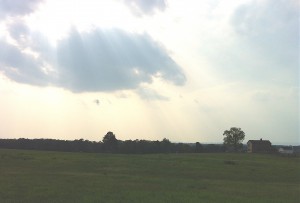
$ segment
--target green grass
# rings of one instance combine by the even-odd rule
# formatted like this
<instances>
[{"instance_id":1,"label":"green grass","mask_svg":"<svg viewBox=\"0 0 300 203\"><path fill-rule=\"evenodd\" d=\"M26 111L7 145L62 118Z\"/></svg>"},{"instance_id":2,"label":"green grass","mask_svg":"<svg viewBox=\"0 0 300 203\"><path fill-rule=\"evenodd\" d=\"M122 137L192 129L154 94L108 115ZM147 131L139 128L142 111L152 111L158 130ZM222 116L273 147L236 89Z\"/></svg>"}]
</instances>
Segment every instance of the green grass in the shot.
<instances>
[{"instance_id":1,"label":"green grass","mask_svg":"<svg viewBox=\"0 0 300 203\"><path fill-rule=\"evenodd\" d=\"M50 152L15 150L0 149L0 202L133 202L238 202L284 202L300 202L300 157L283 157L271 155L245 154L168 154L134 155L99 154Z\"/></svg>"}]
</instances>

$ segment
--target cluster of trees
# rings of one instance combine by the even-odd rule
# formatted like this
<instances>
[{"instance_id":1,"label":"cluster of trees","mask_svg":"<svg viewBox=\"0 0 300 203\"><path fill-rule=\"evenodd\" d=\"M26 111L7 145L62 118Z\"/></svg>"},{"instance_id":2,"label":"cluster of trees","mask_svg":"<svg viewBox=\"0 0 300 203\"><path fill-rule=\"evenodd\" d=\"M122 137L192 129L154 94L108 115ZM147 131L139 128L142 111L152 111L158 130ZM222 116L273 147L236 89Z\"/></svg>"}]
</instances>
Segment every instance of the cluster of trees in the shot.
<instances>
[{"instance_id":1,"label":"cluster of trees","mask_svg":"<svg viewBox=\"0 0 300 203\"><path fill-rule=\"evenodd\" d=\"M39 150L59 151L74 152L96 152L119 153L190 153L213 152L218 152L233 151L237 152L242 150L243 146L242 142L245 137L245 133L239 128L233 127L229 130L223 132L224 140L223 145L209 144L204 145L197 142L195 144L179 143L171 143L168 139L164 138L162 141L136 140L118 140L112 132L107 133L100 142L90 141L81 139L72 141L65 140L45 139L0 139L0 148L20 149Z\"/></svg>"},{"instance_id":2,"label":"cluster of trees","mask_svg":"<svg viewBox=\"0 0 300 203\"><path fill-rule=\"evenodd\" d=\"M128 140L122 141L117 139L115 135L111 132L108 132L103 138L101 142L90 141L81 139L72 141L49 139L23 139L25 138L17 139L0 139L0 148L20 149L39 150L59 151L72 152L96 152L119 153L190 153L213 152L224 152L225 150L224 145L218 145L210 144L204 145L197 142L195 144L179 143L173 143L165 138L161 141L137 140Z\"/></svg>"}]
</instances>

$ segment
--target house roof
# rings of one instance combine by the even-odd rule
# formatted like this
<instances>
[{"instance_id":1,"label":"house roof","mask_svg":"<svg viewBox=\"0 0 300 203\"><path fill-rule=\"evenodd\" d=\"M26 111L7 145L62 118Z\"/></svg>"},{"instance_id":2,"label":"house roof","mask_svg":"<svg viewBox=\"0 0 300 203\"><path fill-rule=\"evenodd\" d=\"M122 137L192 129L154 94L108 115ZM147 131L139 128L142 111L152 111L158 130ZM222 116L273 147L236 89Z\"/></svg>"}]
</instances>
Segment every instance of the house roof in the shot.
<instances>
[{"instance_id":1,"label":"house roof","mask_svg":"<svg viewBox=\"0 0 300 203\"><path fill-rule=\"evenodd\" d=\"M266 144L270 144L272 143L268 140L264 140L260 139L261 140L249 140L247 143L251 142L253 144L262 144L262 143Z\"/></svg>"}]
</instances>

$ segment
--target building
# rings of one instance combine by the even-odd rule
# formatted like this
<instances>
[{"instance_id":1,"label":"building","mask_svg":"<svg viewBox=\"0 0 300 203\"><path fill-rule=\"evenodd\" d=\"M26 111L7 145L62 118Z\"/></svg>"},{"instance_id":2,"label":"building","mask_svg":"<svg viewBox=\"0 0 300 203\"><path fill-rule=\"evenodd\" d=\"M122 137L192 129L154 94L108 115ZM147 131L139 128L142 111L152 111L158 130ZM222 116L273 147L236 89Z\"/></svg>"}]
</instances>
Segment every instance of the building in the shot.
<instances>
[{"instance_id":1,"label":"building","mask_svg":"<svg viewBox=\"0 0 300 203\"><path fill-rule=\"evenodd\" d=\"M294 152L293 146L283 146L281 147L280 147L278 151L280 154L284 154L289 155L293 154Z\"/></svg>"},{"instance_id":2,"label":"building","mask_svg":"<svg viewBox=\"0 0 300 203\"><path fill-rule=\"evenodd\" d=\"M269 140L265 140L259 139L261 140L249 140L247 143L247 151L250 153L269 153L273 151L272 149L271 142Z\"/></svg>"}]
</instances>

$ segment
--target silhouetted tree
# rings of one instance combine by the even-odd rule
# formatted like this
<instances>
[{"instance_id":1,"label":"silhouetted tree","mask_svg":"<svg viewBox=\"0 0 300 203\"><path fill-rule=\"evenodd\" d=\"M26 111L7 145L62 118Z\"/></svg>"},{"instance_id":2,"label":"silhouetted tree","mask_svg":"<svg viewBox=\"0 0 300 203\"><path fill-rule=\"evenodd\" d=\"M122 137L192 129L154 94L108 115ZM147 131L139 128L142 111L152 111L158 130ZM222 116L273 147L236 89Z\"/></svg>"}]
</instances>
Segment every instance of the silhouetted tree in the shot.
<instances>
[{"instance_id":1,"label":"silhouetted tree","mask_svg":"<svg viewBox=\"0 0 300 203\"><path fill-rule=\"evenodd\" d=\"M191 146L193 145L182 143L176 143L178 144L173 144L175 145L174 148L174 152L179 153L191 153L195 152L195 148L193 147Z\"/></svg>"},{"instance_id":2,"label":"silhouetted tree","mask_svg":"<svg viewBox=\"0 0 300 203\"><path fill-rule=\"evenodd\" d=\"M195 147L195 151L196 153L200 153L203 152L203 148L202 144L201 144L198 142L196 142Z\"/></svg>"},{"instance_id":3,"label":"silhouetted tree","mask_svg":"<svg viewBox=\"0 0 300 203\"><path fill-rule=\"evenodd\" d=\"M243 141L245 137L245 133L241 130L241 128L232 127L230 130L225 130L223 134L224 138L224 145L229 151L233 151L232 150L236 152L242 149L242 141Z\"/></svg>"},{"instance_id":4,"label":"silhouetted tree","mask_svg":"<svg viewBox=\"0 0 300 203\"><path fill-rule=\"evenodd\" d=\"M101 153L105 152L114 153L137 153L141 154L146 153L172 153L176 152L181 153L193 153L197 151L200 153L202 145L199 143L195 145L184 143L173 143L165 138L161 141L137 140L124 140L126 141L117 140L116 136L112 132L108 132L103 138L101 142L90 141L82 139L70 141L72 140L41 139L27 139L23 138L17 139L0 139L0 148L22 149L35 150L65 151L66 152L96 152ZM219 152L223 150L217 145L210 146L208 145L203 145L204 152Z\"/></svg>"},{"instance_id":5,"label":"silhouetted tree","mask_svg":"<svg viewBox=\"0 0 300 203\"><path fill-rule=\"evenodd\" d=\"M162 151L166 153L171 152L171 145L172 145L170 141L168 139L164 138L161 142L161 145Z\"/></svg>"},{"instance_id":6,"label":"silhouetted tree","mask_svg":"<svg viewBox=\"0 0 300 203\"><path fill-rule=\"evenodd\" d=\"M116 152L118 147L118 141L113 133L114 132L108 132L103 138L102 143L103 141L103 146L105 150L105 151L110 152Z\"/></svg>"},{"instance_id":7,"label":"silhouetted tree","mask_svg":"<svg viewBox=\"0 0 300 203\"><path fill-rule=\"evenodd\" d=\"M204 144L204 148L203 151L207 153L217 153L224 152L225 150L225 149L224 145L218 144L206 144L205 146Z\"/></svg>"}]
</instances>

